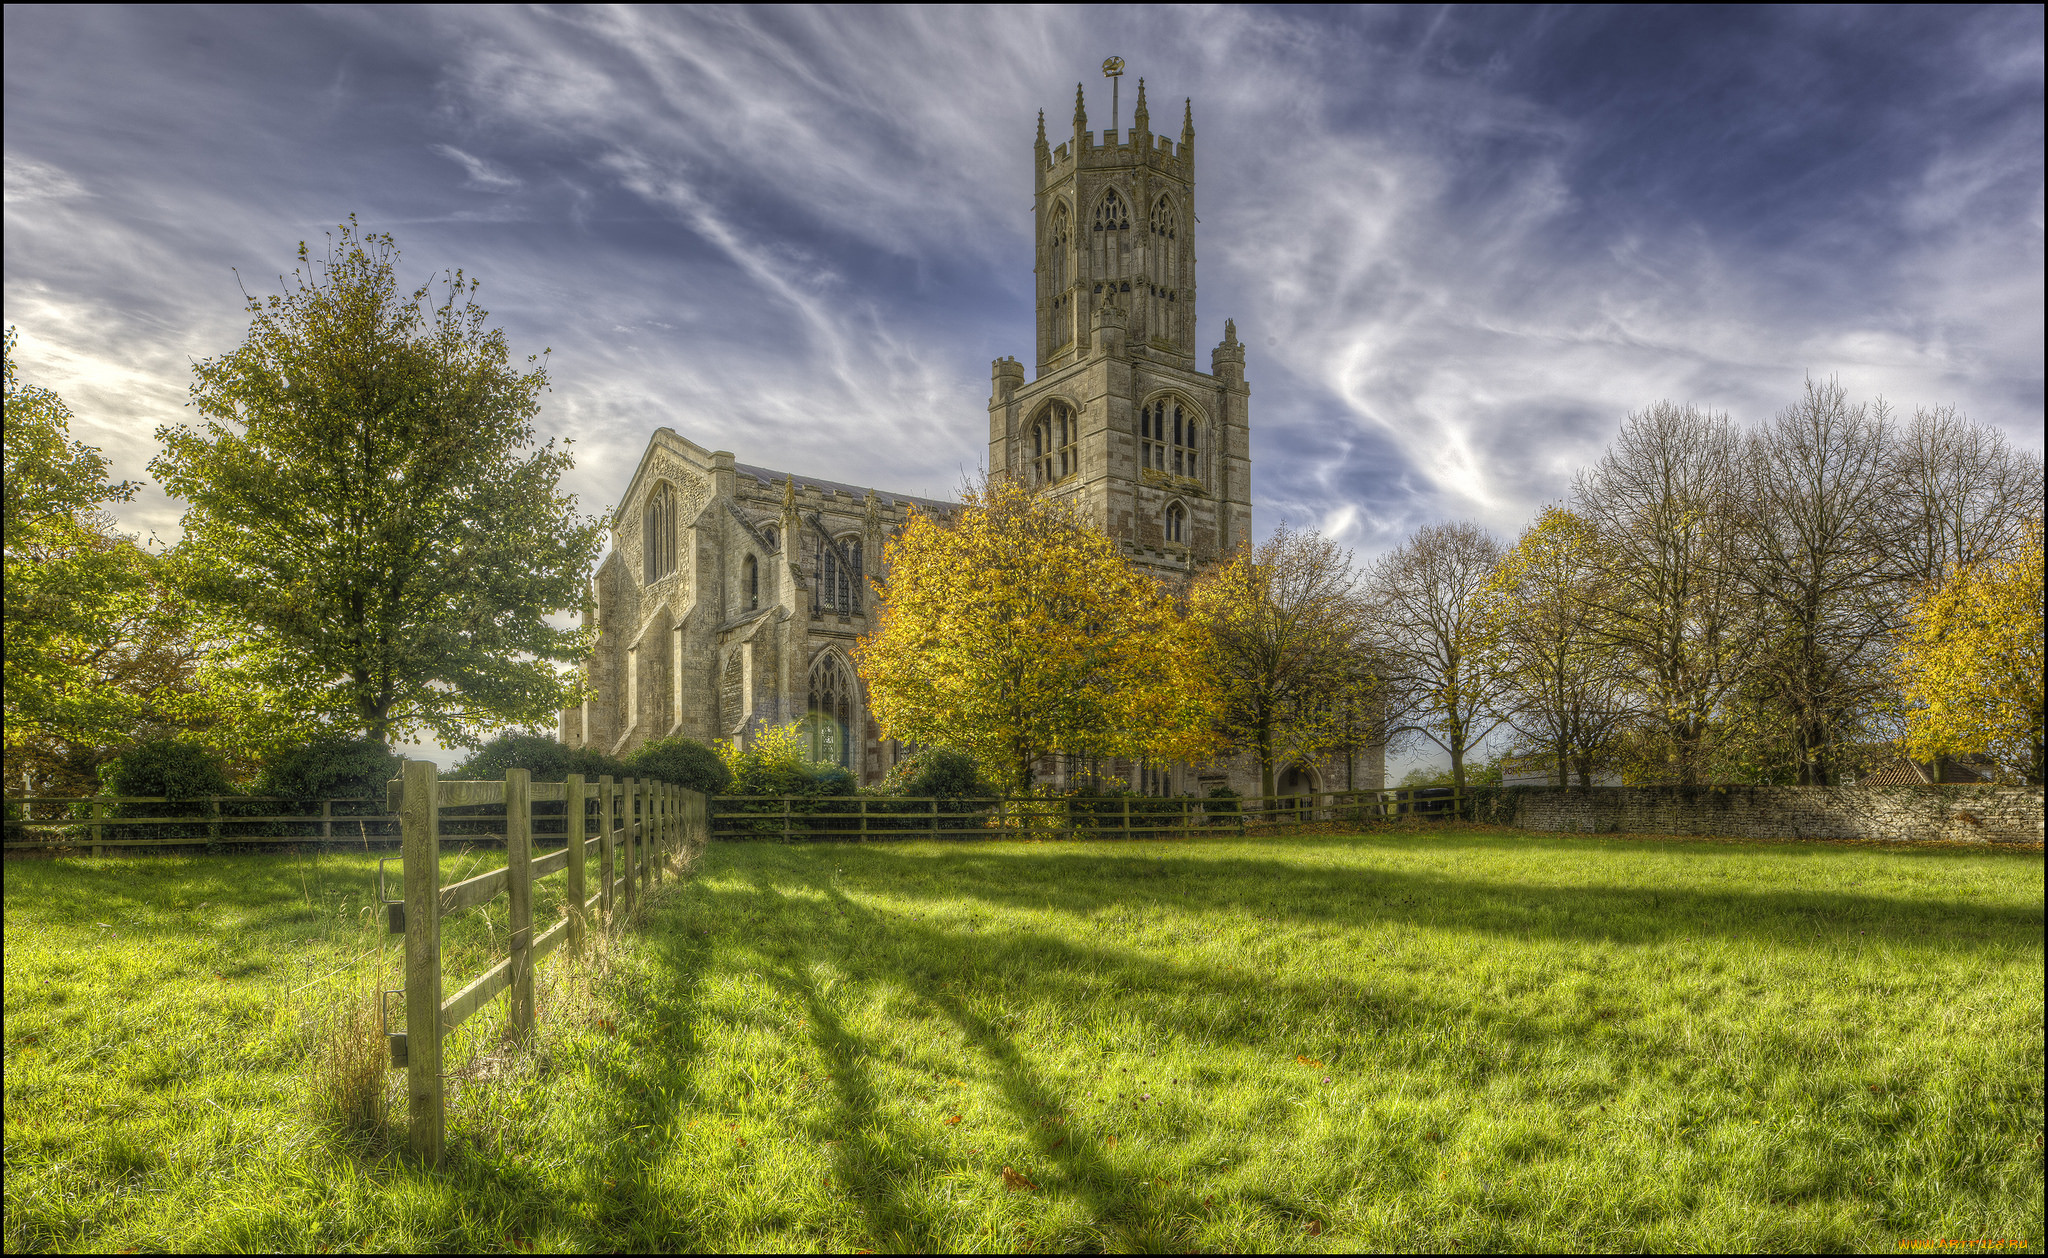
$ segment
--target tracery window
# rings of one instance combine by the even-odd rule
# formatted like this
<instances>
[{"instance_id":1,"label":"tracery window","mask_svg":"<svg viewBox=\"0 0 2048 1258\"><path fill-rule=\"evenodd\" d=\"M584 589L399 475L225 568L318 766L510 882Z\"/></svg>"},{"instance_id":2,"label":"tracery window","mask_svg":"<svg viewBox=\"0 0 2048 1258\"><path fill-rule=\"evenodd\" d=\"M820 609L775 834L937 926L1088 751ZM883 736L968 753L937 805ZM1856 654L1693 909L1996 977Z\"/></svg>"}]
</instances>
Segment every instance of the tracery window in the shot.
<instances>
[{"instance_id":1,"label":"tracery window","mask_svg":"<svg viewBox=\"0 0 2048 1258\"><path fill-rule=\"evenodd\" d=\"M1063 403L1054 402L1034 426L1032 432L1032 457L1039 484L1053 484L1078 471L1078 421L1072 410Z\"/></svg>"},{"instance_id":2,"label":"tracery window","mask_svg":"<svg viewBox=\"0 0 2048 1258\"><path fill-rule=\"evenodd\" d=\"M1042 271L1046 283L1047 343L1050 348L1057 349L1073 340L1072 296L1068 291L1070 286L1068 253L1072 227L1066 207L1063 203L1056 207L1046 242Z\"/></svg>"},{"instance_id":3,"label":"tracery window","mask_svg":"<svg viewBox=\"0 0 2048 1258\"><path fill-rule=\"evenodd\" d=\"M828 652L820 656L810 672L809 701L806 721L811 759L815 762L852 767L853 687L845 667L836 654Z\"/></svg>"},{"instance_id":4,"label":"tracery window","mask_svg":"<svg viewBox=\"0 0 2048 1258\"><path fill-rule=\"evenodd\" d=\"M1146 335L1181 343L1182 309L1178 301L1181 269L1181 246L1178 237L1179 217L1170 198L1162 195L1153 207L1149 224Z\"/></svg>"},{"instance_id":5,"label":"tracery window","mask_svg":"<svg viewBox=\"0 0 2048 1258\"><path fill-rule=\"evenodd\" d=\"M1099 294L1105 282L1114 290L1129 291L1131 240L1131 216L1128 202L1120 191L1113 187L1106 190L1096 204L1088 244L1090 256L1090 272Z\"/></svg>"},{"instance_id":6,"label":"tracery window","mask_svg":"<svg viewBox=\"0 0 2048 1258\"><path fill-rule=\"evenodd\" d=\"M1198 477L1198 454L1197 423L1192 415L1187 415L1181 402L1168 398L1147 404L1141 411L1141 465L1147 468L1189 477Z\"/></svg>"},{"instance_id":7,"label":"tracery window","mask_svg":"<svg viewBox=\"0 0 2048 1258\"><path fill-rule=\"evenodd\" d=\"M1185 530L1186 513L1182 504L1175 502L1168 506L1165 517L1166 541L1177 543L1185 543Z\"/></svg>"},{"instance_id":8,"label":"tracery window","mask_svg":"<svg viewBox=\"0 0 2048 1258\"><path fill-rule=\"evenodd\" d=\"M747 609L754 610L759 608L759 573L757 559L750 554L743 562L743 583Z\"/></svg>"},{"instance_id":9,"label":"tracery window","mask_svg":"<svg viewBox=\"0 0 2048 1258\"><path fill-rule=\"evenodd\" d=\"M676 507L674 489L664 481L650 494L644 513L642 542L645 581L650 583L671 574L676 569Z\"/></svg>"},{"instance_id":10,"label":"tracery window","mask_svg":"<svg viewBox=\"0 0 2048 1258\"><path fill-rule=\"evenodd\" d=\"M862 543L856 538L843 538L835 542L820 537L818 569L820 576L816 589L816 606L823 611L831 611L841 615L850 615L861 609L862 575Z\"/></svg>"}]
</instances>

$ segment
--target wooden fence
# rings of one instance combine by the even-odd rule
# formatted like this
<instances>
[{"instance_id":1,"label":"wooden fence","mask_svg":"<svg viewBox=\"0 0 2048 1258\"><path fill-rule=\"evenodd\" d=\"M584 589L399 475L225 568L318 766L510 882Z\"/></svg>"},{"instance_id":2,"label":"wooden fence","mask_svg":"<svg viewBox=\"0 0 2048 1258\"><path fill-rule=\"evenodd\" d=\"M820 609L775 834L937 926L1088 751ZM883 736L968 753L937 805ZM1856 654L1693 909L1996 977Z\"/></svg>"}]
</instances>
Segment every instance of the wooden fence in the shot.
<instances>
[{"instance_id":1,"label":"wooden fence","mask_svg":"<svg viewBox=\"0 0 2048 1258\"><path fill-rule=\"evenodd\" d=\"M13 797L6 801L5 848L15 849L90 847L96 857L107 848L178 846L202 844L347 843L390 842L398 837L397 818L387 814L384 800L349 798L308 799L291 797L207 796L175 800L164 797L34 797Z\"/></svg>"},{"instance_id":2,"label":"wooden fence","mask_svg":"<svg viewBox=\"0 0 2048 1258\"><path fill-rule=\"evenodd\" d=\"M404 936L403 1031L386 1030L392 1067L407 1069L409 1144L429 1164L439 1162L445 1138L443 1039L500 992L509 990L509 1021L516 1037L530 1034L534 1020L533 968L561 943L580 944L594 916L604 927L630 919L639 896L658 881L669 854L699 848L708 836L705 798L699 793L663 783L570 775L564 783L532 783L526 770L509 770L502 782L440 781L433 763L407 760L389 792L402 832L403 895L388 899L379 878L390 933ZM502 893L510 898L508 956L444 1000L439 925L443 914L491 903ZM502 807L507 866L454 884L439 883L444 809L473 820L479 808ZM536 936L532 919L533 884L562 872L568 878L563 919ZM566 846L543 856L532 855L536 802L562 800ZM592 844L598 849L597 890L590 893L587 867Z\"/></svg>"},{"instance_id":3,"label":"wooden fence","mask_svg":"<svg viewBox=\"0 0 2048 1258\"><path fill-rule=\"evenodd\" d=\"M1442 788L1403 788L1235 798L1103 796L989 798L721 796L713 800L710 832L713 838L848 841L911 838L1015 838L1112 839L1178 837L1270 827L1386 820L1404 817L1446 818L1462 814L1467 799Z\"/></svg>"}]
</instances>

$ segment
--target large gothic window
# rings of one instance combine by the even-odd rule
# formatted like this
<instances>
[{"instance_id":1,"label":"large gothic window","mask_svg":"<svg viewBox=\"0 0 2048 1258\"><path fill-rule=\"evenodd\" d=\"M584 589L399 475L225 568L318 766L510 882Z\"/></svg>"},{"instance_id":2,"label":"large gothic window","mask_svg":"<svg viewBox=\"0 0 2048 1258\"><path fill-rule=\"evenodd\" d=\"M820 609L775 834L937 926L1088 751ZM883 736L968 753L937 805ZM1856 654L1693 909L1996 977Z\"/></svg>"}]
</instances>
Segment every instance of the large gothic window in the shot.
<instances>
[{"instance_id":1,"label":"large gothic window","mask_svg":"<svg viewBox=\"0 0 2048 1258\"><path fill-rule=\"evenodd\" d=\"M819 580L816 590L816 606L823 611L832 611L842 615L851 615L862 608L862 544L858 539L849 537L832 541L821 537L819 545Z\"/></svg>"},{"instance_id":2,"label":"large gothic window","mask_svg":"<svg viewBox=\"0 0 2048 1258\"><path fill-rule=\"evenodd\" d=\"M1160 399L1141 409L1141 464L1146 468L1188 477L1198 477L1198 457L1197 422L1176 399Z\"/></svg>"},{"instance_id":3,"label":"large gothic window","mask_svg":"<svg viewBox=\"0 0 2048 1258\"><path fill-rule=\"evenodd\" d=\"M827 652L813 665L810 675L808 711L806 721L811 757L814 762L852 767L852 734L854 714L853 690L850 675L837 655Z\"/></svg>"},{"instance_id":4,"label":"large gothic window","mask_svg":"<svg viewBox=\"0 0 2048 1258\"><path fill-rule=\"evenodd\" d=\"M1050 350L1055 350L1074 340L1071 285L1068 254L1071 236L1071 223L1066 206L1062 203L1056 207L1046 241L1041 270L1046 285L1047 345Z\"/></svg>"},{"instance_id":5,"label":"large gothic window","mask_svg":"<svg viewBox=\"0 0 2048 1258\"><path fill-rule=\"evenodd\" d=\"M650 583L675 572L677 555L676 534L676 503L673 488L664 481L650 495L644 513L642 542L645 580Z\"/></svg>"},{"instance_id":6,"label":"large gothic window","mask_svg":"<svg viewBox=\"0 0 2048 1258\"><path fill-rule=\"evenodd\" d=\"M1150 217L1147 259L1147 335L1177 344L1182 343L1182 307L1180 303L1181 249L1179 238L1179 217L1170 198L1162 196L1155 204Z\"/></svg>"},{"instance_id":7,"label":"large gothic window","mask_svg":"<svg viewBox=\"0 0 2048 1258\"><path fill-rule=\"evenodd\" d=\"M1032 432L1032 457L1038 482L1042 484L1055 483L1078 471L1078 421L1071 408L1062 403L1054 402L1034 426Z\"/></svg>"},{"instance_id":8,"label":"large gothic window","mask_svg":"<svg viewBox=\"0 0 2048 1258\"><path fill-rule=\"evenodd\" d=\"M1104 283L1116 290L1128 291L1129 271L1128 261L1131 250L1131 217L1128 201L1116 188L1108 188L1097 203L1089 233L1090 268L1097 293L1102 292Z\"/></svg>"}]
</instances>

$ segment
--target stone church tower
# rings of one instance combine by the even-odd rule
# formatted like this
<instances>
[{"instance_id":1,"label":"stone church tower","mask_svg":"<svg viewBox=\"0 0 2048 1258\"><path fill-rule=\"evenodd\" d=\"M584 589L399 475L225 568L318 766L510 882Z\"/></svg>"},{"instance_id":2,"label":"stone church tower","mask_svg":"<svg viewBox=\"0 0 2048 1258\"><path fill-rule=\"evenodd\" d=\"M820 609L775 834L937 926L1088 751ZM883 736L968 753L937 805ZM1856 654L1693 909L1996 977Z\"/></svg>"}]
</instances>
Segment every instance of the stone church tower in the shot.
<instances>
[{"instance_id":1,"label":"stone church tower","mask_svg":"<svg viewBox=\"0 0 2048 1258\"><path fill-rule=\"evenodd\" d=\"M989 468L1074 500L1146 570L1171 581L1223 556L1252 534L1246 358L1230 321L1205 373L1196 367L1194 157L1191 105L1185 104L1178 142L1153 135L1141 80L1132 130L1091 134L1078 90L1072 139L1052 148L1040 117L1034 164L1037 347L1032 381L1014 357L995 360L989 415ZM845 765L864 785L879 781L907 752L877 727L852 660L856 642L874 626L870 578L886 579L886 542L916 511L946 517L957 505L748 463L666 427L655 430L611 517L611 546L593 581L593 652L583 668L589 699L559 715L561 741L623 755L657 738L747 739L765 727L803 719L815 759ZM1216 784L1257 791L1257 770L1236 755L1207 765L1101 764L1087 771L1120 778L1148 794L1203 793ZM1383 761L1375 747L1363 756L1287 767L1282 791L1378 787ZM1077 766L1048 764L1046 781L1064 784Z\"/></svg>"},{"instance_id":2,"label":"stone church tower","mask_svg":"<svg viewBox=\"0 0 2048 1258\"><path fill-rule=\"evenodd\" d=\"M1181 574L1220 557L1250 536L1248 393L1244 350L1230 321L1205 373L1197 368L1193 123L1190 101L1185 104L1178 142L1152 133L1142 78L1132 128L1092 134L1078 86L1071 139L1052 148L1040 114L1034 160L1037 347L1032 380L1014 357L993 362L989 466L1074 500L1142 566L1163 575Z\"/></svg>"}]
</instances>

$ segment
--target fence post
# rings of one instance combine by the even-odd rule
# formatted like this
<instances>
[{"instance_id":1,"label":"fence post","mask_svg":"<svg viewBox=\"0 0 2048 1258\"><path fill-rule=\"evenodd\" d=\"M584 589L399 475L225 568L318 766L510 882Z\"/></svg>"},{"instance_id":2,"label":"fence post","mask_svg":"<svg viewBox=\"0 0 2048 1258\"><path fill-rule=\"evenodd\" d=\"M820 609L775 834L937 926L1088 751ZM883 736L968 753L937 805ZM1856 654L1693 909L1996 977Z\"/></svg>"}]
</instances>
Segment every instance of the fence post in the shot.
<instances>
[{"instance_id":1,"label":"fence post","mask_svg":"<svg viewBox=\"0 0 2048 1258\"><path fill-rule=\"evenodd\" d=\"M409 1143L413 1152L431 1165L437 1164L443 1148L444 1124L441 1067L441 968L440 964L437 767L430 761L408 760L403 763L401 814L405 926L404 988L407 1019L405 1049L408 1078Z\"/></svg>"},{"instance_id":2,"label":"fence post","mask_svg":"<svg viewBox=\"0 0 2048 1258\"><path fill-rule=\"evenodd\" d=\"M89 816L92 820L91 833L93 846L92 855L97 858L103 855L102 839L103 835L103 828L100 820L103 815L103 801L96 797L89 803Z\"/></svg>"},{"instance_id":3,"label":"fence post","mask_svg":"<svg viewBox=\"0 0 2048 1258\"><path fill-rule=\"evenodd\" d=\"M529 771L520 767L506 770L504 786L508 878L510 957L510 1021L514 1037L525 1038L534 1028L532 938L532 837Z\"/></svg>"},{"instance_id":4,"label":"fence post","mask_svg":"<svg viewBox=\"0 0 2048 1258\"><path fill-rule=\"evenodd\" d=\"M662 864L665 860L673 838L673 787L666 783L659 783L657 787L660 803L660 830L655 850L656 855L652 863L652 874L654 885L659 885L662 879Z\"/></svg>"},{"instance_id":5,"label":"fence post","mask_svg":"<svg viewBox=\"0 0 2048 1258\"><path fill-rule=\"evenodd\" d=\"M784 843L789 843L791 839L791 801L786 795L783 800L783 814L782 839Z\"/></svg>"},{"instance_id":6,"label":"fence post","mask_svg":"<svg viewBox=\"0 0 2048 1258\"><path fill-rule=\"evenodd\" d=\"M614 806L615 790L611 775L600 775L598 782L598 821L600 841L600 865L599 911L606 923L613 921L616 873L614 823Z\"/></svg>"},{"instance_id":7,"label":"fence post","mask_svg":"<svg viewBox=\"0 0 2048 1258\"><path fill-rule=\"evenodd\" d=\"M630 919L635 901L635 876L634 828L636 819L636 778L622 779L620 798L620 840L622 867L620 884L621 896L620 910L623 918Z\"/></svg>"},{"instance_id":8,"label":"fence post","mask_svg":"<svg viewBox=\"0 0 2048 1258\"><path fill-rule=\"evenodd\" d=\"M1185 840L1189 835L1189 806L1188 801L1184 796L1180 802L1181 823L1180 827L1181 837Z\"/></svg>"},{"instance_id":9,"label":"fence post","mask_svg":"<svg viewBox=\"0 0 2048 1258\"><path fill-rule=\"evenodd\" d=\"M217 843L220 838L220 825L219 818L221 814L219 796L208 796L209 821L207 835L209 843Z\"/></svg>"},{"instance_id":10,"label":"fence post","mask_svg":"<svg viewBox=\"0 0 2048 1258\"><path fill-rule=\"evenodd\" d=\"M1130 796L1126 793L1122 798L1122 826L1123 836L1127 841L1132 837L1131 828L1131 813Z\"/></svg>"},{"instance_id":11,"label":"fence post","mask_svg":"<svg viewBox=\"0 0 2048 1258\"><path fill-rule=\"evenodd\" d=\"M865 842L868 836L868 810L866 797L859 797L859 841Z\"/></svg>"},{"instance_id":12,"label":"fence post","mask_svg":"<svg viewBox=\"0 0 2048 1258\"><path fill-rule=\"evenodd\" d=\"M640 882L638 890L643 896L650 889L654 862L655 841L658 837L658 823L656 815L657 794L654 784L646 779L638 779L641 803L640 814L641 821L638 848L640 863Z\"/></svg>"},{"instance_id":13,"label":"fence post","mask_svg":"<svg viewBox=\"0 0 2048 1258\"><path fill-rule=\"evenodd\" d=\"M567 857L569 916L568 936L572 948L580 948L585 936L586 889L585 852L585 784L582 774L570 774L565 777L564 794L564 829Z\"/></svg>"},{"instance_id":14,"label":"fence post","mask_svg":"<svg viewBox=\"0 0 2048 1258\"><path fill-rule=\"evenodd\" d=\"M332 799L323 799L321 803L322 807L320 834L324 844L332 840Z\"/></svg>"}]
</instances>

